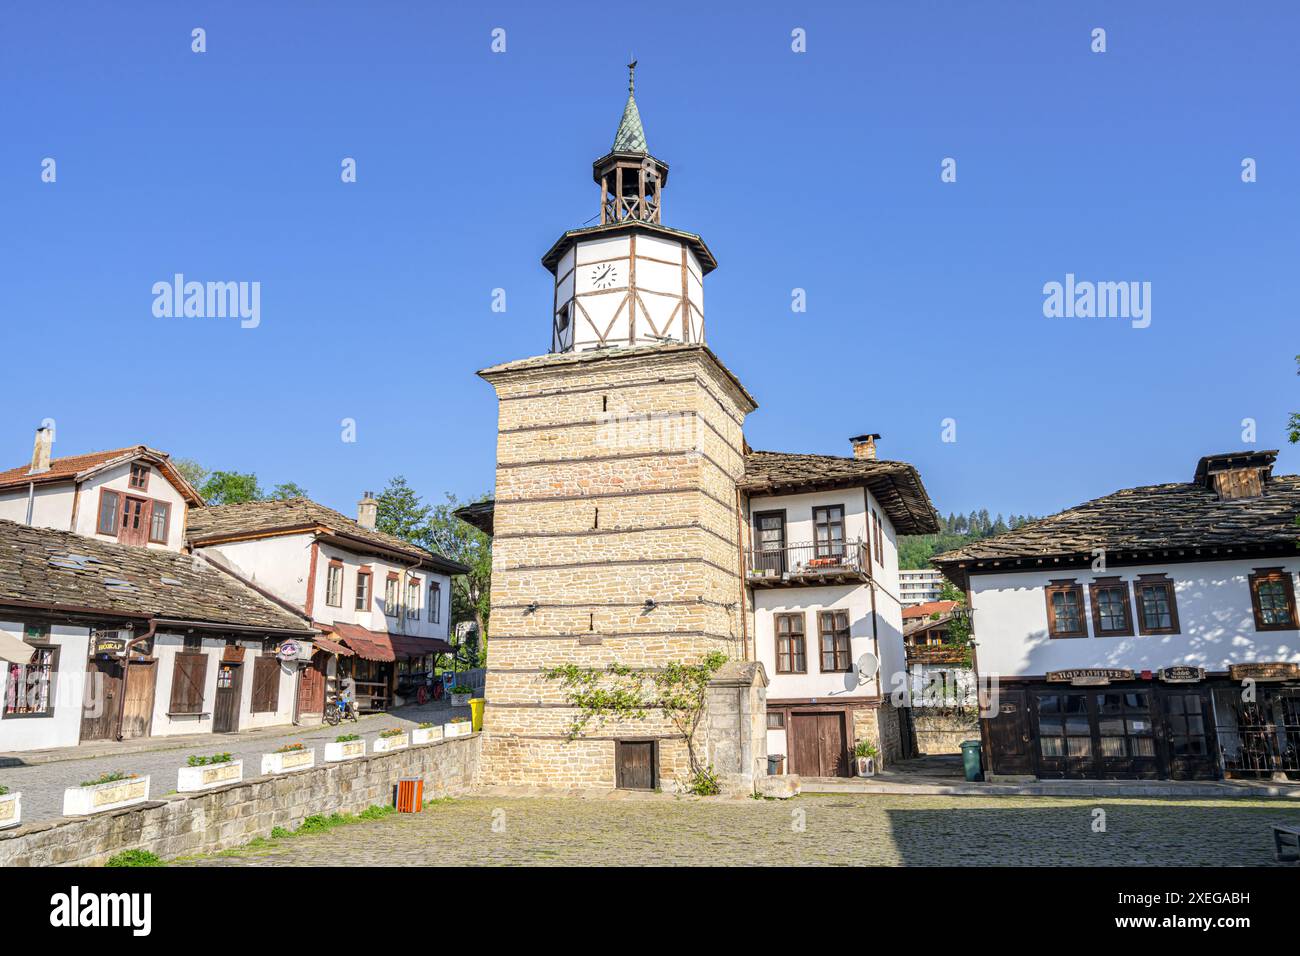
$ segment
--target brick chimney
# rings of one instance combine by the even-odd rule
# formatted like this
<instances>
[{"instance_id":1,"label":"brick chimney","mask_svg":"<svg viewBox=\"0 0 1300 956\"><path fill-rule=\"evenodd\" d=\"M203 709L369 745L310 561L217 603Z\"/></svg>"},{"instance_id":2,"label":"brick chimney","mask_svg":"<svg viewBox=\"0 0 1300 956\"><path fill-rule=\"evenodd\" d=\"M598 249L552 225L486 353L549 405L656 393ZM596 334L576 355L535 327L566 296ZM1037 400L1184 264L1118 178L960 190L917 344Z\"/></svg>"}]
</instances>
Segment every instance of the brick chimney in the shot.
<instances>
[{"instance_id":1,"label":"brick chimney","mask_svg":"<svg viewBox=\"0 0 1300 956\"><path fill-rule=\"evenodd\" d=\"M29 474L35 475L50 471L50 467L53 433L51 428L43 426L37 429Z\"/></svg>"},{"instance_id":2,"label":"brick chimney","mask_svg":"<svg viewBox=\"0 0 1300 956\"><path fill-rule=\"evenodd\" d=\"M875 433L858 435L850 439L853 449L853 458L861 460L875 460L877 456L876 451L876 442L881 436Z\"/></svg>"},{"instance_id":3,"label":"brick chimney","mask_svg":"<svg viewBox=\"0 0 1300 956\"><path fill-rule=\"evenodd\" d=\"M362 527L372 530L376 529L377 517L377 502L371 491L365 491L362 498L358 504L358 514L357 521Z\"/></svg>"}]
</instances>

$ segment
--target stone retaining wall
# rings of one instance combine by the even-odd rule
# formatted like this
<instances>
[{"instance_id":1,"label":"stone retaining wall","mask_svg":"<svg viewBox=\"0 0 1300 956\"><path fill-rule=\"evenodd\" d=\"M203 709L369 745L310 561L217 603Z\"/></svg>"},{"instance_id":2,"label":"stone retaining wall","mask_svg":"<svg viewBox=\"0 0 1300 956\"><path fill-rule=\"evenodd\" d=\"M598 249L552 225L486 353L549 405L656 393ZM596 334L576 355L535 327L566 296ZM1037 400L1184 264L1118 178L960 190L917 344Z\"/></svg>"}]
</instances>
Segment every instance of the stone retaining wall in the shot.
<instances>
[{"instance_id":1,"label":"stone retaining wall","mask_svg":"<svg viewBox=\"0 0 1300 956\"><path fill-rule=\"evenodd\" d=\"M128 808L92 816L48 820L0 832L0 866L100 865L115 854L130 849L149 850L164 858L217 851L269 836L273 827L296 828L307 816L340 812L357 813L372 805L390 805L394 786L400 777L423 777L425 800L470 790L478 767L481 735L474 735L323 766L282 776L263 777L195 794L180 794Z\"/></svg>"},{"instance_id":2,"label":"stone retaining wall","mask_svg":"<svg viewBox=\"0 0 1300 956\"><path fill-rule=\"evenodd\" d=\"M978 719L974 712L959 713L946 708L933 708L917 707L912 710L914 730L919 751L927 755L960 753L960 743L966 740L980 739Z\"/></svg>"}]
</instances>

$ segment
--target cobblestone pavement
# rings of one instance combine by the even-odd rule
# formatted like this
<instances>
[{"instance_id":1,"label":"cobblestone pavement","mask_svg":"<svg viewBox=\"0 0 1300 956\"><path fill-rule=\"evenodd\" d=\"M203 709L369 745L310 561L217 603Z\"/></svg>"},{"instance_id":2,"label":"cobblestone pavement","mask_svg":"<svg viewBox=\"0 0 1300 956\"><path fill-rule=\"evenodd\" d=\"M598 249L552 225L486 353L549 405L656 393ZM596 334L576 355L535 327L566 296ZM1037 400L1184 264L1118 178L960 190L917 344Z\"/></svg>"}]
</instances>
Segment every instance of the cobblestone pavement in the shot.
<instances>
[{"instance_id":1,"label":"cobblestone pavement","mask_svg":"<svg viewBox=\"0 0 1300 956\"><path fill-rule=\"evenodd\" d=\"M968 864L1083 866L1118 865L1271 865L1271 821L1300 822L1300 807L1276 801L1079 800L1050 798L805 795L789 801L699 799L649 795L629 799L475 796L432 804L421 813L347 825L316 835L289 837L245 849L183 862L192 865L242 866L247 865L575 865L957 865ZM1105 812L1105 832L1094 832L1098 807Z\"/></svg>"},{"instance_id":2,"label":"cobblestone pavement","mask_svg":"<svg viewBox=\"0 0 1300 956\"><path fill-rule=\"evenodd\" d=\"M245 780L260 776L261 756L287 743L302 742L314 747L318 764L323 761L323 745L343 733L358 733L372 745L380 730L393 726L412 727L424 720L442 724L455 716L469 716L469 708L451 708L447 702L441 701L423 706L403 707L392 713L365 716L358 722L345 721L339 727L287 727L280 733L262 731L250 734L214 734L188 738L189 744L178 748L165 737L153 738L159 749L146 752L134 752L18 767L0 767L0 784L22 793L23 822L30 823L62 815L63 789L117 770L151 776L151 796L159 797L175 790L178 770L191 754L206 755L228 752L237 759L245 760L243 771Z\"/></svg>"}]
</instances>

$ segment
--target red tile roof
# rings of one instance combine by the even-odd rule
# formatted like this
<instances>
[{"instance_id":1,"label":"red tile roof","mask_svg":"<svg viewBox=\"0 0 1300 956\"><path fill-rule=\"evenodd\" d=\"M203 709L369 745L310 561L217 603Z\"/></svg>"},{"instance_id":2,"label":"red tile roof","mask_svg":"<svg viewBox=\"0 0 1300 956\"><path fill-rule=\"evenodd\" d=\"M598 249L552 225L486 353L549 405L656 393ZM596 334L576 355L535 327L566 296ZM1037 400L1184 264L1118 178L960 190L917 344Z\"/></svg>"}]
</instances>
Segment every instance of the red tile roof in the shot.
<instances>
[{"instance_id":1,"label":"red tile roof","mask_svg":"<svg viewBox=\"0 0 1300 956\"><path fill-rule=\"evenodd\" d=\"M146 456L157 463L159 469L181 492L191 505L203 505L197 493L172 464L169 455L143 445L137 445L124 448L56 458L52 458L49 470L36 474L30 474L30 463L0 472L0 489L26 486L31 483L40 484L72 480L82 473L119 459L125 461L137 456Z\"/></svg>"},{"instance_id":2,"label":"red tile roof","mask_svg":"<svg viewBox=\"0 0 1300 956\"><path fill-rule=\"evenodd\" d=\"M959 605L957 601L936 601L908 607L903 609L902 615L905 620L917 618L928 618L934 614L946 614Z\"/></svg>"}]
</instances>

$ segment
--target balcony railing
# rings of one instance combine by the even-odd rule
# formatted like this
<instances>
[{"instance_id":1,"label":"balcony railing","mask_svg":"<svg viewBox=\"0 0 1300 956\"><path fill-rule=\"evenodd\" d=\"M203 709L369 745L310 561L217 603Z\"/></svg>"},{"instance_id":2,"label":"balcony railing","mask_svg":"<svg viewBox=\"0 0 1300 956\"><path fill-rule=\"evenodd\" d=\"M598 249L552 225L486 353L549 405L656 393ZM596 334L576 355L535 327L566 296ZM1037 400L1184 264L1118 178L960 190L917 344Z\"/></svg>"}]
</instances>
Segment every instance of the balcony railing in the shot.
<instances>
[{"instance_id":1,"label":"balcony railing","mask_svg":"<svg viewBox=\"0 0 1300 956\"><path fill-rule=\"evenodd\" d=\"M871 558L866 543L859 541L793 544L780 548L755 548L747 551L747 577L750 584L757 587L827 584L870 580Z\"/></svg>"}]
</instances>

